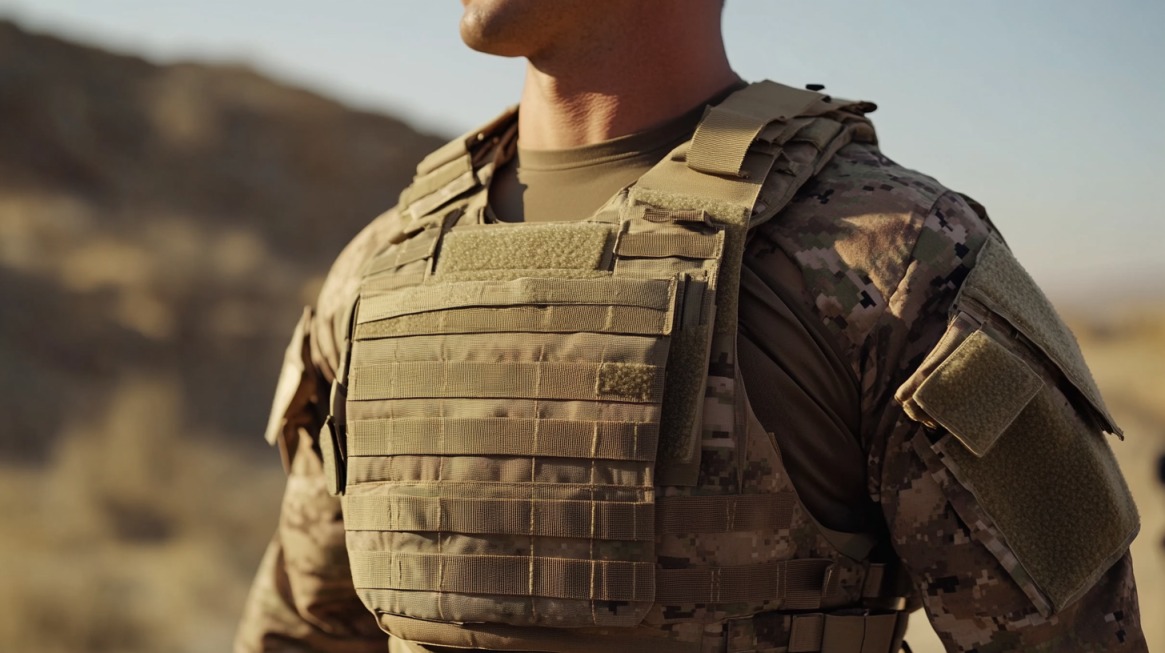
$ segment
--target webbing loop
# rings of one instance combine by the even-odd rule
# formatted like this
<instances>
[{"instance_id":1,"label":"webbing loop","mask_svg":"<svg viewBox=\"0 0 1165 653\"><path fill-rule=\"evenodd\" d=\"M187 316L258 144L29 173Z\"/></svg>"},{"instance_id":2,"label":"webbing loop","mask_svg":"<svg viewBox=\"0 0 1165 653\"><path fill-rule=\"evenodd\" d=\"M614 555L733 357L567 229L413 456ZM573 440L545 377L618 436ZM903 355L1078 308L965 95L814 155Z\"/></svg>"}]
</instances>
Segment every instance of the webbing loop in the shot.
<instances>
[{"instance_id":1,"label":"webbing loop","mask_svg":"<svg viewBox=\"0 0 1165 653\"><path fill-rule=\"evenodd\" d=\"M674 569L660 569L656 571L655 601L660 604L671 605L696 603L711 604L780 600L783 607L794 609L812 609L820 606L823 597L827 594L833 561L829 559L797 559L718 567L697 567Z\"/></svg>"},{"instance_id":2,"label":"webbing loop","mask_svg":"<svg viewBox=\"0 0 1165 653\"><path fill-rule=\"evenodd\" d=\"M789 634L788 653L897 653L901 645L908 616L904 611L884 614L848 615L815 613L793 616Z\"/></svg>"},{"instance_id":3,"label":"webbing loop","mask_svg":"<svg viewBox=\"0 0 1165 653\"><path fill-rule=\"evenodd\" d=\"M716 175L742 177L745 154L757 136L769 123L786 121L797 116L826 96L819 93L794 88L766 80L752 85L732 95L723 102L709 110L695 132L687 159L688 166L695 171Z\"/></svg>"}]
</instances>

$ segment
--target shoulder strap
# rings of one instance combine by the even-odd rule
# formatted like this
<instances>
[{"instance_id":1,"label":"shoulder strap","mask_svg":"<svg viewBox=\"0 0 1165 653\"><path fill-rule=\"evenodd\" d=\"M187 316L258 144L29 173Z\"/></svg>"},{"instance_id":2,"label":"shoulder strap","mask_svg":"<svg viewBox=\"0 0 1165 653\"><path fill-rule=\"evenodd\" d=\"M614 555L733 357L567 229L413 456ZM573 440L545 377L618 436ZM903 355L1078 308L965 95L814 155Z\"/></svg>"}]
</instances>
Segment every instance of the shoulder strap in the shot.
<instances>
[{"instance_id":1,"label":"shoulder strap","mask_svg":"<svg viewBox=\"0 0 1165 653\"><path fill-rule=\"evenodd\" d=\"M517 115L516 107L511 107L489 123L466 133L444 145L428 155L419 163L413 182L401 193L398 204L400 212L408 219L415 220L438 209L460 195L479 186L483 183L475 167L475 156L482 150L495 144L500 135L510 128Z\"/></svg>"},{"instance_id":2,"label":"shoulder strap","mask_svg":"<svg viewBox=\"0 0 1165 653\"><path fill-rule=\"evenodd\" d=\"M827 95L786 86L767 80L747 86L707 112L692 140L679 146L641 178L632 190L633 201L672 210L699 209L721 224L755 226L754 213L768 217L779 211L801 185L819 171L838 149L855 139L872 140L872 130L860 114L873 105L834 101ZM769 201L757 208L757 200L765 186L781 188L779 193L768 187L764 193ZM773 197L783 202L776 206Z\"/></svg>"},{"instance_id":3,"label":"shoulder strap","mask_svg":"<svg viewBox=\"0 0 1165 653\"><path fill-rule=\"evenodd\" d=\"M715 299L715 318L710 335L711 350L719 362L716 382L726 403L741 404L727 395L737 395L736 343L740 276L748 229L780 212L796 193L844 145L853 140L860 114L838 115L843 106L822 94L763 81L738 91L706 113L692 140L679 146L638 180L628 192L632 210L642 211L642 204L675 215L700 214L723 229L724 237L719 268L708 284ZM658 480L668 485L692 485L698 479L700 448L691 443L676 450L686 453L658 463ZM744 432L746 411L736 410L735 429Z\"/></svg>"}]
</instances>

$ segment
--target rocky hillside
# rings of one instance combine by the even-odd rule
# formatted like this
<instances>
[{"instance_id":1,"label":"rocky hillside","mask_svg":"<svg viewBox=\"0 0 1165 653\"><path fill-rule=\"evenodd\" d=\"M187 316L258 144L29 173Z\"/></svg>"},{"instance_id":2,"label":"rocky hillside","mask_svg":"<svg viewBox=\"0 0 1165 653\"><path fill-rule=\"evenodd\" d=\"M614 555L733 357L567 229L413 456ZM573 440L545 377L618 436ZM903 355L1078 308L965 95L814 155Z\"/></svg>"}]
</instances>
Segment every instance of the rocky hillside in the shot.
<instances>
[{"instance_id":1,"label":"rocky hillside","mask_svg":"<svg viewBox=\"0 0 1165 653\"><path fill-rule=\"evenodd\" d=\"M295 318L340 248L373 216L393 204L419 158L441 143L391 118L352 110L309 92L276 83L246 68L187 64L164 66L27 32L12 23L0 22L0 357L0 395L7 420L0 432L0 460L43 460L65 425L97 418L115 386L128 375L176 382L186 403L181 429L258 443L280 355Z\"/></svg>"}]
</instances>

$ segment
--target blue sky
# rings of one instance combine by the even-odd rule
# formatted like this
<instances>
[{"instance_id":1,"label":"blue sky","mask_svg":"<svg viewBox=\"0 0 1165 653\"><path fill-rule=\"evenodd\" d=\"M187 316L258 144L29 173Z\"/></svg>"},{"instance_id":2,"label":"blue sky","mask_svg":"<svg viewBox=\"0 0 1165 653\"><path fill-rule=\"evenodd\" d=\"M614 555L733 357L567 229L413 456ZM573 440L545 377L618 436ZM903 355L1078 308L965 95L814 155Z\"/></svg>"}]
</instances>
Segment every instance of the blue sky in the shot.
<instances>
[{"instance_id":1,"label":"blue sky","mask_svg":"<svg viewBox=\"0 0 1165 653\"><path fill-rule=\"evenodd\" d=\"M1165 3L1158 0L979 0L970 3L947 0L727 0L725 32L731 60L745 78L771 78L791 84L822 83L839 96L874 100L881 108L874 116L886 154L982 201L1031 271L1058 299L1070 300L1081 290L1117 295L1148 291L1165 295L1165 214L1159 198L1165 185L1165 68ZM0 0L0 15L30 26L162 60L244 61L279 78L308 86L364 108L390 111L429 131L451 134L485 121L518 97L522 62L488 57L467 50L456 36L461 4L455 0L202 0L188 3L151 0Z\"/></svg>"}]
</instances>

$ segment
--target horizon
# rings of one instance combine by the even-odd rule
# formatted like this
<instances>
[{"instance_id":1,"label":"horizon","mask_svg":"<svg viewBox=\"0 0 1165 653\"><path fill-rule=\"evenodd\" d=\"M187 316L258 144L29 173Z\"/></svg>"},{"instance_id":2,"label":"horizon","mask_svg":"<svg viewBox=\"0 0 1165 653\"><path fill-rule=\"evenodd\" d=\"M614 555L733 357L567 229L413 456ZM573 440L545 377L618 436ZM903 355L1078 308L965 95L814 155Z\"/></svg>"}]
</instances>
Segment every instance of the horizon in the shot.
<instances>
[{"instance_id":1,"label":"horizon","mask_svg":"<svg viewBox=\"0 0 1165 653\"><path fill-rule=\"evenodd\" d=\"M1158 174L1165 173L1165 133L1152 129L1155 108L1165 103L1165 70L1165 46L1153 34L1153 25L1165 24L1165 6L1099 6L1093 3L1038 0L1019 7L995 0L968 7L844 7L840 0L782 3L786 10L760 0L729 0L725 12L725 33L731 62L746 79L773 78L791 85L820 82L844 97L871 99L882 107L872 116L888 156L982 202L1028 269L1056 301L1066 307L1129 303L1147 295L1165 296L1165 260L1151 248L1165 236L1155 185ZM197 7L163 7L141 0L103 0L101 8L81 0L0 0L0 15L27 29L164 64L182 61L215 64L242 64L278 81L313 91L352 107L391 115L422 131L449 136L485 122L518 97L522 62L479 55L462 46L455 26L461 7L453 2L402 6L348 0L346 13L298 2L208 0ZM824 26L833 39L826 48L816 35Z\"/></svg>"}]
</instances>

